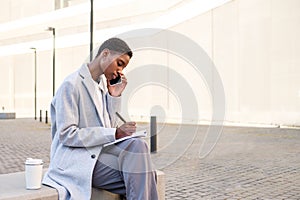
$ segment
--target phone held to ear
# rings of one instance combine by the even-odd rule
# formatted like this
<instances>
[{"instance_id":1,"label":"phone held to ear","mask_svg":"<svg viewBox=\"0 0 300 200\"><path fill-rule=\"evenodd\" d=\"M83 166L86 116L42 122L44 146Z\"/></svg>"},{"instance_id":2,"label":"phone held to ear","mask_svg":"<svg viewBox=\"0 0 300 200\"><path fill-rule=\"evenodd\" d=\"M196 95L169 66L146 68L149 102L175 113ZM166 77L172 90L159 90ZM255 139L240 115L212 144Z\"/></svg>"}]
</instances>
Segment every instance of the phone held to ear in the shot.
<instances>
[{"instance_id":1,"label":"phone held to ear","mask_svg":"<svg viewBox=\"0 0 300 200\"><path fill-rule=\"evenodd\" d=\"M121 74L120 76L119 72L117 78L113 79L109 81L110 83L110 85L114 85L122 83Z\"/></svg>"}]
</instances>

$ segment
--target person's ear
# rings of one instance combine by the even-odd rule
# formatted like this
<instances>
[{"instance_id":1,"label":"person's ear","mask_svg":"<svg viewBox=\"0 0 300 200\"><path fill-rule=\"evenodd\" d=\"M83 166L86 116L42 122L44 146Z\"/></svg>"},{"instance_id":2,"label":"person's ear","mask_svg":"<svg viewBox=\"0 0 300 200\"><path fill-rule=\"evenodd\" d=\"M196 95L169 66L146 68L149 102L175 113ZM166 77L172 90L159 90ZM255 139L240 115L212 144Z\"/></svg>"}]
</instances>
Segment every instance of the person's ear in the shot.
<instances>
[{"instance_id":1,"label":"person's ear","mask_svg":"<svg viewBox=\"0 0 300 200\"><path fill-rule=\"evenodd\" d=\"M106 59L108 56L110 52L109 49L104 49L101 53L102 58Z\"/></svg>"},{"instance_id":2,"label":"person's ear","mask_svg":"<svg viewBox=\"0 0 300 200\"><path fill-rule=\"evenodd\" d=\"M109 60L109 56L110 52L109 49L104 49L99 56L99 63L103 71L105 71L107 67L109 62L110 62Z\"/></svg>"}]
</instances>

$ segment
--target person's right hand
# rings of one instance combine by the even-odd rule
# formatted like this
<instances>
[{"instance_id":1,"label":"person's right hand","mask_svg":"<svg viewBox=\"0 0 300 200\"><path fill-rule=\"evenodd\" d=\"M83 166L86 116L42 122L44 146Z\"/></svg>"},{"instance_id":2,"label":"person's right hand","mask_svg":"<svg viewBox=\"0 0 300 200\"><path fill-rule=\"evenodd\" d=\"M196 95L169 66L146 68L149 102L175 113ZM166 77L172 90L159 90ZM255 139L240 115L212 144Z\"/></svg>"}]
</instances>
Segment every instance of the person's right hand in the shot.
<instances>
[{"instance_id":1,"label":"person's right hand","mask_svg":"<svg viewBox=\"0 0 300 200\"><path fill-rule=\"evenodd\" d=\"M136 122L127 122L125 123L116 129L115 138L118 139L128 136L132 135L136 130Z\"/></svg>"},{"instance_id":2,"label":"person's right hand","mask_svg":"<svg viewBox=\"0 0 300 200\"><path fill-rule=\"evenodd\" d=\"M122 72L119 72L119 73L121 77L122 83L113 85L110 85L110 83L108 79L107 80L107 84L108 90L110 95L116 97L120 96L123 91L125 88L127 84L127 80L125 76Z\"/></svg>"}]
</instances>

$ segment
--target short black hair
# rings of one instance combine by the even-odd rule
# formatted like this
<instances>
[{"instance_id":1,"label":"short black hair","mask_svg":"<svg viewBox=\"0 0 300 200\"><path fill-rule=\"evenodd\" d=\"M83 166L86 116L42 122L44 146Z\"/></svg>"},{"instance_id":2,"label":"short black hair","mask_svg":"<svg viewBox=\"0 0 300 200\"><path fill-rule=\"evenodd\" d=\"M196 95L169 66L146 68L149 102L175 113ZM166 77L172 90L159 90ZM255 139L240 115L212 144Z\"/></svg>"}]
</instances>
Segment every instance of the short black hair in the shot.
<instances>
[{"instance_id":1,"label":"short black hair","mask_svg":"<svg viewBox=\"0 0 300 200\"><path fill-rule=\"evenodd\" d=\"M130 58L134 55L133 54L130 48L126 43L126 42L119 38L113 37L115 38L111 38L103 42L101 46L100 46L96 57L99 56L104 49L108 49L122 54L127 54Z\"/></svg>"}]
</instances>

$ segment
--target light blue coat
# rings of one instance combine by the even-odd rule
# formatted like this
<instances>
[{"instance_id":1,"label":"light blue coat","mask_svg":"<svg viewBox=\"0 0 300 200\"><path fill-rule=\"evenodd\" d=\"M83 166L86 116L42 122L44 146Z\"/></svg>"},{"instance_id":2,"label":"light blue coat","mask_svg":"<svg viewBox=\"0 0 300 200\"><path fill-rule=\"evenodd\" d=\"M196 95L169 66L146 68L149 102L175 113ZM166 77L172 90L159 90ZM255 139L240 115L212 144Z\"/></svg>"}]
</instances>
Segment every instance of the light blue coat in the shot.
<instances>
[{"instance_id":1,"label":"light blue coat","mask_svg":"<svg viewBox=\"0 0 300 200\"><path fill-rule=\"evenodd\" d=\"M104 144L115 140L115 128L104 128L104 116L100 115L99 111L102 100L97 98L96 89L87 65L85 64L77 71L66 78L58 90L51 104L51 123L52 140L50 166L43 179L43 184L51 186L58 190L60 200L70 199L83 200L87 200L91 198L92 179L92 175L95 164L98 157ZM116 117L114 113L120 110L121 97L113 97L108 94L106 88L106 95L107 107L109 115L106 115L107 120L111 122L111 127L116 127Z\"/></svg>"}]
</instances>

